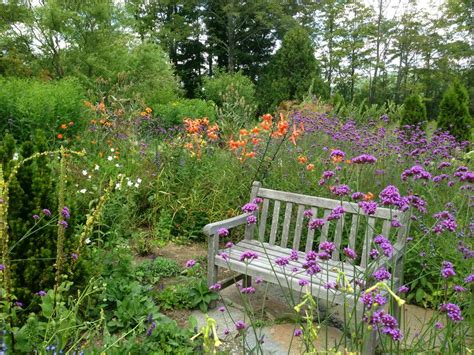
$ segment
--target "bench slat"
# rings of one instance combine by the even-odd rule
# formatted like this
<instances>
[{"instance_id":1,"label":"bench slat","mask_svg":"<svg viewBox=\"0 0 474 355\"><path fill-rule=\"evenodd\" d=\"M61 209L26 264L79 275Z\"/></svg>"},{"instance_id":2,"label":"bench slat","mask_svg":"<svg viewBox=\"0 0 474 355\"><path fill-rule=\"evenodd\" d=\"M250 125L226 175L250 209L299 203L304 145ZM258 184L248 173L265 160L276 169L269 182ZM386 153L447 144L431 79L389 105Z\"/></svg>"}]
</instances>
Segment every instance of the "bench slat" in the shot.
<instances>
[{"instance_id":1,"label":"bench slat","mask_svg":"<svg viewBox=\"0 0 474 355\"><path fill-rule=\"evenodd\" d=\"M275 244L278 228L278 224L280 211L280 201L276 200L275 199L273 211L272 222L270 237L269 243L273 245L274 244Z\"/></svg>"},{"instance_id":2,"label":"bench slat","mask_svg":"<svg viewBox=\"0 0 474 355\"><path fill-rule=\"evenodd\" d=\"M311 250L313 246L313 242L315 230L308 227L310 226L308 225L307 241L306 242L305 252L307 252ZM316 207L312 207L311 210L313 214L313 218L316 218L317 216L317 209Z\"/></svg>"},{"instance_id":3,"label":"bench slat","mask_svg":"<svg viewBox=\"0 0 474 355\"><path fill-rule=\"evenodd\" d=\"M369 259L369 255L368 255L371 248L373 233L374 235L375 218L371 217L369 217L367 227L365 232L364 243L361 259L361 267L366 267Z\"/></svg>"},{"instance_id":4,"label":"bench slat","mask_svg":"<svg viewBox=\"0 0 474 355\"><path fill-rule=\"evenodd\" d=\"M386 219L383 223L382 231L382 235L386 237L387 238L389 238L391 227L391 221L387 220Z\"/></svg>"},{"instance_id":5,"label":"bench slat","mask_svg":"<svg viewBox=\"0 0 474 355\"><path fill-rule=\"evenodd\" d=\"M295 250L299 250L302 228L304 220L304 213L305 207L304 205L300 205L299 204L296 218L296 222L295 231L294 235L292 248Z\"/></svg>"},{"instance_id":6,"label":"bench slat","mask_svg":"<svg viewBox=\"0 0 474 355\"><path fill-rule=\"evenodd\" d=\"M265 239L265 232L267 221L269 203L270 199L264 199L262 207L262 211L260 219L259 230L259 240L263 242Z\"/></svg>"},{"instance_id":7,"label":"bench slat","mask_svg":"<svg viewBox=\"0 0 474 355\"><path fill-rule=\"evenodd\" d=\"M289 230L291 222L292 212L292 208L293 204L291 203L287 203L286 205L284 218L281 242L281 247L286 248L288 240Z\"/></svg>"},{"instance_id":8,"label":"bench slat","mask_svg":"<svg viewBox=\"0 0 474 355\"><path fill-rule=\"evenodd\" d=\"M332 259L336 261L339 260L341 241L342 243L342 236L344 225L345 219L343 215L342 218L339 219L336 224L336 228L335 232L334 243L337 249L333 252Z\"/></svg>"},{"instance_id":9,"label":"bench slat","mask_svg":"<svg viewBox=\"0 0 474 355\"><path fill-rule=\"evenodd\" d=\"M259 197L289 202L328 209L333 209L341 205L340 201L319 197L311 196L288 192L280 191L264 188L260 188L258 192ZM394 213L400 215L401 211L379 207L376 211L374 217L384 219L392 219ZM358 213L360 207L355 203L344 201L343 200L342 205L347 213Z\"/></svg>"},{"instance_id":10,"label":"bench slat","mask_svg":"<svg viewBox=\"0 0 474 355\"><path fill-rule=\"evenodd\" d=\"M350 249L355 250L355 245L357 234L359 223L360 214L353 214L351 224L351 226L349 238L349 248L352 248Z\"/></svg>"},{"instance_id":11,"label":"bench slat","mask_svg":"<svg viewBox=\"0 0 474 355\"><path fill-rule=\"evenodd\" d=\"M321 234L319 242L319 244L327 240L328 232L330 223L329 221L326 221L321 230ZM324 212L323 218L326 220L327 220L327 217L331 214L331 210L327 210L327 208Z\"/></svg>"}]
</instances>

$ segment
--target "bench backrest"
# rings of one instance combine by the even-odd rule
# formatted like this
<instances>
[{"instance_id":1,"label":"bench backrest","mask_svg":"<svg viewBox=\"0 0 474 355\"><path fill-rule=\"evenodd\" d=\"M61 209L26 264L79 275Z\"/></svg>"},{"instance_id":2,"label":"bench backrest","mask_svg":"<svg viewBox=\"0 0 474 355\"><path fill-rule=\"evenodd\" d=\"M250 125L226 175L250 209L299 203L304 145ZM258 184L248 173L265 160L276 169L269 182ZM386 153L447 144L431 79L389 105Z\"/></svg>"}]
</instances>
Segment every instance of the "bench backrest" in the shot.
<instances>
[{"instance_id":1,"label":"bench backrest","mask_svg":"<svg viewBox=\"0 0 474 355\"><path fill-rule=\"evenodd\" d=\"M287 248L307 251L318 248L319 243L329 240L333 242L337 248L332 256L332 260L340 260L342 249L347 246L355 250L360 257L360 265L365 268L369 260L369 252L372 248L372 241L374 236L380 234L393 241L404 242L407 229L408 213L392 209L378 207L374 215L368 216L363 213L357 203L342 202L342 206L346 212L343 218L326 222L320 230L313 230L308 227L309 219L304 217L304 210L312 209L313 218L327 218L333 209L341 205L341 201L263 188L259 182L254 182L252 187L251 198L260 197L263 201L258 212L258 222L256 226L247 227L246 239L257 238L261 241ZM399 220L403 227L393 228L391 222L395 219Z\"/></svg>"}]
</instances>

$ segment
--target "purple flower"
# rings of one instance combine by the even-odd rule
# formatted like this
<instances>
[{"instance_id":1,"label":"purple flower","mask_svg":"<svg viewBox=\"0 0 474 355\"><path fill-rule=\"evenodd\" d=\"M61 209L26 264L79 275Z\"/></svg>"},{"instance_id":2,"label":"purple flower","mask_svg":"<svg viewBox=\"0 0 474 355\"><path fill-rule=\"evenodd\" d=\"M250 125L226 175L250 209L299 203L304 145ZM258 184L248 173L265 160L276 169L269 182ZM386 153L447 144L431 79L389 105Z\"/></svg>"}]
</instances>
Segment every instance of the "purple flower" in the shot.
<instances>
[{"instance_id":1,"label":"purple flower","mask_svg":"<svg viewBox=\"0 0 474 355\"><path fill-rule=\"evenodd\" d=\"M258 205L259 204L263 202L263 199L259 197L257 197L251 202Z\"/></svg>"},{"instance_id":2,"label":"purple flower","mask_svg":"<svg viewBox=\"0 0 474 355\"><path fill-rule=\"evenodd\" d=\"M340 219L343 215L345 212L344 208L342 206L338 206L332 210L330 214L327 218L328 221L333 220Z\"/></svg>"},{"instance_id":3,"label":"purple flower","mask_svg":"<svg viewBox=\"0 0 474 355\"><path fill-rule=\"evenodd\" d=\"M467 289L459 285L455 285L454 287L453 285L453 290L458 293L465 292L466 290Z\"/></svg>"},{"instance_id":4,"label":"purple flower","mask_svg":"<svg viewBox=\"0 0 474 355\"><path fill-rule=\"evenodd\" d=\"M78 254L75 253L71 253L71 258L76 261L77 259L78 261Z\"/></svg>"},{"instance_id":5,"label":"purple flower","mask_svg":"<svg viewBox=\"0 0 474 355\"><path fill-rule=\"evenodd\" d=\"M327 241L323 241L319 246L319 250L322 250L329 254L331 254L336 248L335 244L331 242Z\"/></svg>"},{"instance_id":6,"label":"purple flower","mask_svg":"<svg viewBox=\"0 0 474 355\"><path fill-rule=\"evenodd\" d=\"M281 267L283 267L289 264L289 258L287 257L280 257L275 260L275 263Z\"/></svg>"},{"instance_id":7,"label":"purple flower","mask_svg":"<svg viewBox=\"0 0 474 355\"><path fill-rule=\"evenodd\" d=\"M221 290L222 286L220 283L216 283L212 285L209 288L210 291L217 291Z\"/></svg>"},{"instance_id":8,"label":"purple flower","mask_svg":"<svg viewBox=\"0 0 474 355\"><path fill-rule=\"evenodd\" d=\"M335 174L333 171L324 171L323 174L323 176L322 176L324 180L327 180L336 175Z\"/></svg>"},{"instance_id":9,"label":"purple flower","mask_svg":"<svg viewBox=\"0 0 474 355\"><path fill-rule=\"evenodd\" d=\"M230 330L229 329L225 329L224 331L224 335L226 336L230 334Z\"/></svg>"},{"instance_id":10,"label":"purple flower","mask_svg":"<svg viewBox=\"0 0 474 355\"><path fill-rule=\"evenodd\" d=\"M232 242L230 241L225 244L225 248L232 248L235 244Z\"/></svg>"},{"instance_id":11,"label":"purple flower","mask_svg":"<svg viewBox=\"0 0 474 355\"><path fill-rule=\"evenodd\" d=\"M256 252L252 251L246 251L242 253L240 257L240 261L247 261L245 260L251 261L258 258L258 254Z\"/></svg>"},{"instance_id":12,"label":"purple flower","mask_svg":"<svg viewBox=\"0 0 474 355\"><path fill-rule=\"evenodd\" d=\"M348 247L345 247L343 250L344 255L348 258L354 260L358 257L357 256L356 252L352 249Z\"/></svg>"},{"instance_id":13,"label":"purple flower","mask_svg":"<svg viewBox=\"0 0 474 355\"><path fill-rule=\"evenodd\" d=\"M372 201L362 201L358 203L359 207L363 210L365 214L370 215L374 215L376 211L377 207L377 203Z\"/></svg>"},{"instance_id":14,"label":"purple flower","mask_svg":"<svg viewBox=\"0 0 474 355\"><path fill-rule=\"evenodd\" d=\"M392 205L400 208L403 210L407 205L407 201L401 197L398 188L392 185L388 185L385 189L383 189L379 195L379 197L381 200L383 205L387 205L385 206Z\"/></svg>"},{"instance_id":15,"label":"purple flower","mask_svg":"<svg viewBox=\"0 0 474 355\"><path fill-rule=\"evenodd\" d=\"M298 282L298 283L301 287L305 286L309 284L309 281L308 281L304 279L300 279Z\"/></svg>"},{"instance_id":16,"label":"purple flower","mask_svg":"<svg viewBox=\"0 0 474 355\"><path fill-rule=\"evenodd\" d=\"M31 217L35 220L39 220L40 218L40 216L36 214L35 214Z\"/></svg>"},{"instance_id":17,"label":"purple flower","mask_svg":"<svg viewBox=\"0 0 474 355\"><path fill-rule=\"evenodd\" d=\"M367 154L363 154L361 155L351 159L352 163L357 164L372 164L376 162L377 160L374 156Z\"/></svg>"},{"instance_id":18,"label":"purple flower","mask_svg":"<svg viewBox=\"0 0 474 355\"><path fill-rule=\"evenodd\" d=\"M401 178L404 182L405 181L409 178L407 177L413 177L414 180L424 179L425 180L430 180L431 178L431 174L426 171L425 171L423 167L419 165L415 165L409 169L407 169L401 174Z\"/></svg>"},{"instance_id":19,"label":"purple flower","mask_svg":"<svg viewBox=\"0 0 474 355\"><path fill-rule=\"evenodd\" d=\"M443 260L441 273L442 277L446 279L452 276L455 276L456 274L454 270L454 267L452 263L447 261L444 261Z\"/></svg>"},{"instance_id":20,"label":"purple flower","mask_svg":"<svg viewBox=\"0 0 474 355\"><path fill-rule=\"evenodd\" d=\"M258 210L258 205L255 203L247 203L242 207L242 211L246 213L254 212L254 211Z\"/></svg>"},{"instance_id":21,"label":"purple flower","mask_svg":"<svg viewBox=\"0 0 474 355\"><path fill-rule=\"evenodd\" d=\"M474 282L474 274L471 274L469 275L464 279L465 283L470 283Z\"/></svg>"},{"instance_id":22,"label":"purple flower","mask_svg":"<svg viewBox=\"0 0 474 355\"><path fill-rule=\"evenodd\" d=\"M257 284L261 284L263 281L264 280L260 277L256 277L255 279L255 283Z\"/></svg>"},{"instance_id":23,"label":"purple flower","mask_svg":"<svg viewBox=\"0 0 474 355\"><path fill-rule=\"evenodd\" d=\"M337 196L345 196L349 194L351 190L350 190L349 186L342 184L344 185L340 185L334 186L331 188L331 192Z\"/></svg>"},{"instance_id":24,"label":"purple flower","mask_svg":"<svg viewBox=\"0 0 474 355\"><path fill-rule=\"evenodd\" d=\"M445 304L441 304L440 309L441 312L447 312L448 317L454 322L459 322L463 320L464 319L462 316L461 311L458 305L452 303L449 303Z\"/></svg>"},{"instance_id":25,"label":"purple flower","mask_svg":"<svg viewBox=\"0 0 474 355\"><path fill-rule=\"evenodd\" d=\"M298 255L298 251L294 250L292 250L290 254L290 260L293 261L298 261L299 256Z\"/></svg>"},{"instance_id":26,"label":"purple flower","mask_svg":"<svg viewBox=\"0 0 474 355\"><path fill-rule=\"evenodd\" d=\"M241 330L245 329L247 327L245 323L243 321L239 320L240 321L235 322L235 325L236 329L240 331Z\"/></svg>"},{"instance_id":27,"label":"purple flower","mask_svg":"<svg viewBox=\"0 0 474 355\"><path fill-rule=\"evenodd\" d=\"M444 325L440 322L436 322L435 325L436 328L439 329L443 329L444 327Z\"/></svg>"},{"instance_id":28,"label":"purple flower","mask_svg":"<svg viewBox=\"0 0 474 355\"><path fill-rule=\"evenodd\" d=\"M369 255L372 260L374 260L380 256L378 255L380 255L378 250L376 249L372 249L371 251L370 249Z\"/></svg>"},{"instance_id":29,"label":"purple flower","mask_svg":"<svg viewBox=\"0 0 474 355\"><path fill-rule=\"evenodd\" d=\"M328 290L331 289L336 289L337 286L335 281L331 281L327 282L324 286L324 288Z\"/></svg>"},{"instance_id":30,"label":"purple flower","mask_svg":"<svg viewBox=\"0 0 474 355\"><path fill-rule=\"evenodd\" d=\"M409 292L410 288L406 285L402 285L402 286L398 288L398 293L405 293Z\"/></svg>"},{"instance_id":31,"label":"purple flower","mask_svg":"<svg viewBox=\"0 0 474 355\"><path fill-rule=\"evenodd\" d=\"M146 335L149 337L151 336L153 331L156 327L156 323L157 322L153 321L147 331Z\"/></svg>"},{"instance_id":32,"label":"purple flower","mask_svg":"<svg viewBox=\"0 0 474 355\"><path fill-rule=\"evenodd\" d=\"M222 306L218 308L218 311L221 312L225 312L226 308L223 306Z\"/></svg>"},{"instance_id":33,"label":"purple flower","mask_svg":"<svg viewBox=\"0 0 474 355\"><path fill-rule=\"evenodd\" d=\"M356 201L361 199L364 198L365 194L361 192L354 192L351 196L352 199Z\"/></svg>"},{"instance_id":34,"label":"purple flower","mask_svg":"<svg viewBox=\"0 0 474 355\"><path fill-rule=\"evenodd\" d=\"M382 267L375 271L373 275L376 280L379 281L389 280L391 277L391 275L385 267Z\"/></svg>"},{"instance_id":35,"label":"purple flower","mask_svg":"<svg viewBox=\"0 0 474 355\"><path fill-rule=\"evenodd\" d=\"M68 207L64 206L61 212L61 214L64 218L69 219L70 217L70 211Z\"/></svg>"},{"instance_id":36,"label":"purple flower","mask_svg":"<svg viewBox=\"0 0 474 355\"><path fill-rule=\"evenodd\" d=\"M185 267L187 268L191 268L196 264L196 260L192 259L191 259L187 261L186 260Z\"/></svg>"},{"instance_id":37,"label":"purple flower","mask_svg":"<svg viewBox=\"0 0 474 355\"><path fill-rule=\"evenodd\" d=\"M0 271L4 271L5 269L5 265L4 264L0 264Z\"/></svg>"},{"instance_id":38,"label":"purple flower","mask_svg":"<svg viewBox=\"0 0 474 355\"><path fill-rule=\"evenodd\" d=\"M303 333L303 331L302 330L298 328L299 329L295 329L294 332L294 336L297 337L301 336Z\"/></svg>"},{"instance_id":39,"label":"purple flower","mask_svg":"<svg viewBox=\"0 0 474 355\"><path fill-rule=\"evenodd\" d=\"M230 258L229 257L228 253L224 252L221 252L217 255L220 257L224 260L226 261Z\"/></svg>"},{"instance_id":40,"label":"purple flower","mask_svg":"<svg viewBox=\"0 0 474 355\"><path fill-rule=\"evenodd\" d=\"M43 297L47 295L47 293L43 290L41 290L39 291L35 294L41 297Z\"/></svg>"},{"instance_id":41,"label":"purple flower","mask_svg":"<svg viewBox=\"0 0 474 355\"><path fill-rule=\"evenodd\" d=\"M16 301L15 304L16 307L22 308L24 305L21 301Z\"/></svg>"},{"instance_id":42,"label":"purple flower","mask_svg":"<svg viewBox=\"0 0 474 355\"><path fill-rule=\"evenodd\" d=\"M253 287L245 287L247 288L242 288L240 289L241 293L246 294L254 294L256 291L257 290Z\"/></svg>"},{"instance_id":43,"label":"purple flower","mask_svg":"<svg viewBox=\"0 0 474 355\"><path fill-rule=\"evenodd\" d=\"M340 150L336 149L331 151L330 158L337 161L341 161L345 158L346 154L346 153Z\"/></svg>"},{"instance_id":44,"label":"purple flower","mask_svg":"<svg viewBox=\"0 0 474 355\"><path fill-rule=\"evenodd\" d=\"M251 215L247 217L247 224L250 225L255 224L257 221L257 217L253 215Z\"/></svg>"},{"instance_id":45,"label":"purple flower","mask_svg":"<svg viewBox=\"0 0 474 355\"><path fill-rule=\"evenodd\" d=\"M68 223L64 220L60 221L59 223L64 229L68 228L69 224L68 226Z\"/></svg>"},{"instance_id":46,"label":"purple flower","mask_svg":"<svg viewBox=\"0 0 474 355\"><path fill-rule=\"evenodd\" d=\"M48 209L42 209L42 212L45 216L50 217L52 215L50 210Z\"/></svg>"},{"instance_id":47,"label":"purple flower","mask_svg":"<svg viewBox=\"0 0 474 355\"><path fill-rule=\"evenodd\" d=\"M399 220L397 219L393 219L391 222L391 226L395 228L398 228L402 226Z\"/></svg>"},{"instance_id":48,"label":"purple flower","mask_svg":"<svg viewBox=\"0 0 474 355\"><path fill-rule=\"evenodd\" d=\"M309 209L307 210L305 210L304 213L304 217L311 218L313 215L313 211Z\"/></svg>"},{"instance_id":49,"label":"purple flower","mask_svg":"<svg viewBox=\"0 0 474 355\"><path fill-rule=\"evenodd\" d=\"M318 219L312 219L310 220L308 225L311 230L320 229L325 223L326 222L322 219L316 218Z\"/></svg>"},{"instance_id":50,"label":"purple flower","mask_svg":"<svg viewBox=\"0 0 474 355\"><path fill-rule=\"evenodd\" d=\"M217 232L220 238L221 237L225 237L229 235L229 230L226 228L219 228L217 231Z\"/></svg>"}]
</instances>

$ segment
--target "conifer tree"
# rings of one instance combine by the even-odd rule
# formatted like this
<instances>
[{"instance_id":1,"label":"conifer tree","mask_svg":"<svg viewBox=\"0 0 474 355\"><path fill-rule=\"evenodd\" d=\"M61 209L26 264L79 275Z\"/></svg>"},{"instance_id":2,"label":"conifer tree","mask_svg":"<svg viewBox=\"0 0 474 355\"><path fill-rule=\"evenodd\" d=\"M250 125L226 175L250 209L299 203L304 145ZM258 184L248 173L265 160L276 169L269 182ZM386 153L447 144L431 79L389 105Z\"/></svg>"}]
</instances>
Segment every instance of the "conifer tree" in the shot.
<instances>
[{"instance_id":1,"label":"conifer tree","mask_svg":"<svg viewBox=\"0 0 474 355\"><path fill-rule=\"evenodd\" d=\"M468 94L466 88L458 81L454 81L444 94L440 104L438 120L438 128L448 131L459 140L469 140L471 137L471 133L473 124L473 120L469 113L468 104Z\"/></svg>"},{"instance_id":2,"label":"conifer tree","mask_svg":"<svg viewBox=\"0 0 474 355\"><path fill-rule=\"evenodd\" d=\"M427 121L427 116L426 107L421 97L417 94L414 94L407 97L404 102L404 107L401 122L402 125L422 125Z\"/></svg>"}]
</instances>

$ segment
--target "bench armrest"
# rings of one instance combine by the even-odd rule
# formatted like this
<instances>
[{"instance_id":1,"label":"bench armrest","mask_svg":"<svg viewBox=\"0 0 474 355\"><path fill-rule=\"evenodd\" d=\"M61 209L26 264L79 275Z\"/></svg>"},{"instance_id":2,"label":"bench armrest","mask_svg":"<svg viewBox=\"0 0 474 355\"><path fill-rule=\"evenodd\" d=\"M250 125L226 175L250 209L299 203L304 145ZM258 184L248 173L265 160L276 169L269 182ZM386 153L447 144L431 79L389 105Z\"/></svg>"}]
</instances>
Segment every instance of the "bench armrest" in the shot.
<instances>
[{"instance_id":1,"label":"bench armrest","mask_svg":"<svg viewBox=\"0 0 474 355\"><path fill-rule=\"evenodd\" d=\"M405 243L399 242L397 242L397 243L393 245L394 250L392 255L389 257L385 257L385 256L381 258L376 262L372 264L372 268L373 266L375 271L376 270L383 266L389 265L393 260L398 261L403 254L403 253L405 249Z\"/></svg>"},{"instance_id":2,"label":"bench armrest","mask_svg":"<svg viewBox=\"0 0 474 355\"><path fill-rule=\"evenodd\" d=\"M247 222L247 217L251 215L251 213L244 213L246 214L238 215L238 216L227 219L221 221L208 224L203 228L203 233L207 235L207 236L211 236L215 234L218 230L218 229L223 228L230 229L240 225L246 224Z\"/></svg>"}]
</instances>

